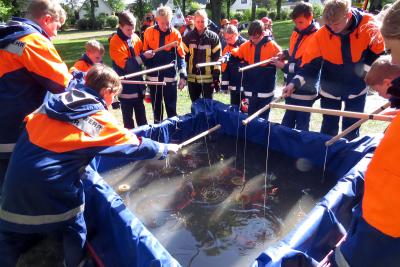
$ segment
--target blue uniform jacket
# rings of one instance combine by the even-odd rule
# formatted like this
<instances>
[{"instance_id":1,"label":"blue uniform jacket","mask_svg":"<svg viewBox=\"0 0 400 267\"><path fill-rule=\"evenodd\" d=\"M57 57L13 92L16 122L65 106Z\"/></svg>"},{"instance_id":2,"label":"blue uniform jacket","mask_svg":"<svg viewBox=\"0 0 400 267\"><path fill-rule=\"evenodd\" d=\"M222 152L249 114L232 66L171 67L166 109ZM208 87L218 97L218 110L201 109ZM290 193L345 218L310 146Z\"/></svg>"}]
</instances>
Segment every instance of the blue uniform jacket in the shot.
<instances>
[{"instance_id":1,"label":"blue uniform jacket","mask_svg":"<svg viewBox=\"0 0 400 267\"><path fill-rule=\"evenodd\" d=\"M81 179L87 166L96 155L104 155L118 157L126 157L135 160L158 158L164 158L167 152L166 146L149 139L138 137L131 132L119 126L113 117L106 109L102 98L92 89L82 85L79 90L74 88L65 93L51 96L48 102L35 112L25 118L26 125L12 155L2 192L0 211L0 230L27 233L44 232L58 229L84 211L84 193Z\"/></svg>"}]
</instances>

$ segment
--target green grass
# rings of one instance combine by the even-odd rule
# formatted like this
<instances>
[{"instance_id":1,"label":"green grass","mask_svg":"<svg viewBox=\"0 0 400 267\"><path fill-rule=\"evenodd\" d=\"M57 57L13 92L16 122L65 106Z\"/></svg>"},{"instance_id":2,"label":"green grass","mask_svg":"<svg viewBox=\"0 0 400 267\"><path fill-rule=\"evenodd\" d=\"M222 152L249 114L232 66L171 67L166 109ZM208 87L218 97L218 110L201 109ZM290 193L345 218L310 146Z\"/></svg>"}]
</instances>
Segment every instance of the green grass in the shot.
<instances>
[{"instance_id":1,"label":"green grass","mask_svg":"<svg viewBox=\"0 0 400 267\"><path fill-rule=\"evenodd\" d=\"M108 36L113 32L109 30L99 31L65 32L60 34L54 41L55 46L60 55L70 68L76 60L78 60L84 51L84 46L87 40L94 37L104 45L106 50L103 60L106 65L111 65L111 61L108 52ZM288 47L290 36L293 29L293 23L290 21L282 21L278 22L274 22L273 29L275 40L284 49ZM177 112L179 116L190 112L191 103L187 89L178 92ZM361 134L376 133L382 133L389 123L385 122L369 121L361 127ZM367 100L366 111L372 111L382 104L383 100L376 95L368 96ZM320 114L312 114L310 128L313 131L319 131L322 118ZM279 109L271 109L270 120L279 124L285 111ZM219 93L214 95L214 99L227 104L230 100L229 95ZM150 104L145 104L147 118L149 123L153 122L152 108ZM279 90L282 88L283 78L282 72L278 72L278 80L277 91L279 96ZM112 112L121 123L121 114L120 110L113 110ZM315 107L319 107L319 101L316 101Z\"/></svg>"}]
</instances>

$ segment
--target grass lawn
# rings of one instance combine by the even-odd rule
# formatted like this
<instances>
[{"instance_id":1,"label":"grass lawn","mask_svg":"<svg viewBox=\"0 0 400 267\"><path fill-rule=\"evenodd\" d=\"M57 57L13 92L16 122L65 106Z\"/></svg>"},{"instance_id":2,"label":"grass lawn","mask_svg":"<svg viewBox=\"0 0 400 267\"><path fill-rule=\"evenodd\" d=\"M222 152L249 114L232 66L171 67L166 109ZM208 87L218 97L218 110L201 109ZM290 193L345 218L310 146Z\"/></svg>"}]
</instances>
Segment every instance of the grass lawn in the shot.
<instances>
[{"instance_id":1,"label":"grass lawn","mask_svg":"<svg viewBox=\"0 0 400 267\"><path fill-rule=\"evenodd\" d=\"M113 31L109 30L104 30L100 31L85 31L79 32L73 31L60 33L54 41L57 50L68 66L71 67L84 51L84 46L87 40L94 38L101 42L105 46L106 52L103 60L106 65L111 65L111 61L108 52L108 38ZM293 29L293 23L290 21L281 21L279 22L274 22L273 29L275 40L285 50L288 46L291 33ZM179 115L189 113L191 104L187 89L178 92L178 96L177 111ZM382 133L388 124L387 122L369 121L362 125L361 130L361 134L367 134ZM366 112L372 111L383 104L385 101L375 94L367 96ZM321 123L322 116L318 114L312 114L310 127L312 131L319 131ZM281 121L284 111L277 109L272 109L270 116L270 121L278 123ZM229 103L229 95L219 93L214 95L214 99L225 103ZM153 122L152 110L150 104L145 104L147 117L149 123ZM283 77L282 73L278 71L278 82L276 95L280 94L279 92L282 87ZM121 122L121 114L120 110L114 110L113 113ZM315 108L319 106L319 100L314 104Z\"/></svg>"}]
</instances>

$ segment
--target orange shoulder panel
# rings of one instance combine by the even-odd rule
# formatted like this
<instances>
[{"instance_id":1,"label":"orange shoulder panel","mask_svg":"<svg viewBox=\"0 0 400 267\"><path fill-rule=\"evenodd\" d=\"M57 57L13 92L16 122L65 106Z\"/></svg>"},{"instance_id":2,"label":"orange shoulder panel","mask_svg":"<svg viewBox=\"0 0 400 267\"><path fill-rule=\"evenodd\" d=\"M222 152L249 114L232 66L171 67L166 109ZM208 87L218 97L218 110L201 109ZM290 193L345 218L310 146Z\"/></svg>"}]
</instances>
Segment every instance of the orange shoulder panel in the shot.
<instances>
[{"instance_id":1,"label":"orange shoulder panel","mask_svg":"<svg viewBox=\"0 0 400 267\"><path fill-rule=\"evenodd\" d=\"M139 140L134 134L119 126L112 115L107 111L99 111L89 117L95 120L103 126L103 128L99 135L95 137L90 136L70 123L56 120L50 118L45 114L38 113L28 115L25 120L27 121L26 128L31 142L40 147L57 153L61 153L81 149L93 147L101 147L114 146L128 144L139 144Z\"/></svg>"},{"instance_id":2,"label":"orange shoulder panel","mask_svg":"<svg viewBox=\"0 0 400 267\"><path fill-rule=\"evenodd\" d=\"M376 22L372 16L368 14L365 14L356 30L352 33L350 37L351 43L351 50L352 58L353 62L357 62L360 60L363 53L366 49L370 48L373 52L377 54L381 54L384 50L384 42L378 26Z\"/></svg>"},{"instance_id":3,"label":"orange shoulder panel","mask_svg":"<svg viewBox=\"0 0 400 267\"><path fill-rule=\"evenodd\" d=\"M151 26L146 29L144 33L143 47L143 51L152 50L158 48L159 40L159 32L154 29L154 26Z\"/></svg>"},{"instance_id":4,"label":"orange shoulder panel","mask_svg":"<svg viewBox=\"0 0 400 267\"><path fill-rule=\"evenodd\" d=\"M302 61L301 65L302 67L306 64L310 63L312 61L317 58L322 57L321 44L320 40L322 37L320 36L326 34L322 32L324 28L326 32L326 29L324 26L311 36L307 42L307 48L304 53L302 57Z\"/></svg>"},{"instance_id":5,"label":"orange shoulder panel","mask_svg":"<svg viewBox=\"0 0 400 267\"><path fill-rule=\"evenodd\" d=\"M400 134L400 115L397 115L386 131L384 137L375 151L374 155L367 169L365 176L365 186L362 206L363 216L366 221L375 228L387 235L397 238L400 238L400 197L399 193L400 183L400 166L399 162L400 156L400 149L398 149L398 138Z\"/></svg>"},{"instance_id":6,"label":"orange shoulder panel","mask_svg":"<svg viewBox=\"0 0 400 267\"><path fill-rule=\"evenodd\" d=\"M77 60L79 61L76 61L74 65L70 68L69 72L72 73L72 71L76 70L78 71L87 72L91 67L91 65L90 65L86 62L82 60Z\"/></svg>"},{"instance_id":7,"label":"orange shoulder panel","mask_svg":"<svg viewBox=\"0 0 400 267\"><path fill-rule=\"evenodd\" d=\"M116 65L122 69L124 69L126 64L126 62L130 56L130 53L129 48L126 43L122 40L121 40L117 34L114 34L110 40L109 47L109 52L111 60L115 62Z\"/></svg>"},{"instance_id":8,"label":"orange shoulder panel","mask_svg":"<svg viewBox=\"0 0 400 267\"><path fill-rule=\"evenodd\" d=\"M72 77L66 65L62 60L51 41L39 33L33 33L21 38L20 41L26 43L22 56L20 57L20 61L28 71L40 76L48 79L65 88ZM54 93L60 93L59 89L45 88Z\"/></svg>"}]
</instances>

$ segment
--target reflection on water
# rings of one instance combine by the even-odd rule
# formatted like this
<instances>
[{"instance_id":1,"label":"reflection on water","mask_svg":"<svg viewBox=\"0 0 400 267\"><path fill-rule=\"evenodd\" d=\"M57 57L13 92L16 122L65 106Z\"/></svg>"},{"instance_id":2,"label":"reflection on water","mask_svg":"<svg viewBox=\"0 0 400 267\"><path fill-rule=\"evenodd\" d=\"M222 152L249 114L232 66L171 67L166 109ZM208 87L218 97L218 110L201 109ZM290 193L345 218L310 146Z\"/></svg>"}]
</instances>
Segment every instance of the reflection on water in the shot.
<instances>
[{"instance_id":1,"label":"reflection on water","mask_svg":"<svg viewBox=\"0 0 400 267\"><path fill-rule=\"evenodd\" d=\"M127 205L176 259L184 266L247 266L269 245L279 240L291 230L329 189L334 183L333 178L326 179L324 184L321 183L322 170L314 168L311 163L304 159L292 159L270 151L268 166L269 174L265 175L265 167L266 150L258 145L246 143L246 159L243 158L243 143L238 143L241 154L235 155L236 138L222 136L215 140L207 141L209 155L203 141L186 148L176 155L169 157L168 161L147 161L137 162L110 172L103 176L116 190L124 183L131 190L119 193ZM246 166L245 173L242 166ZM211 167L208 161L210 157Z\"/></svg>"}]
</instances>

